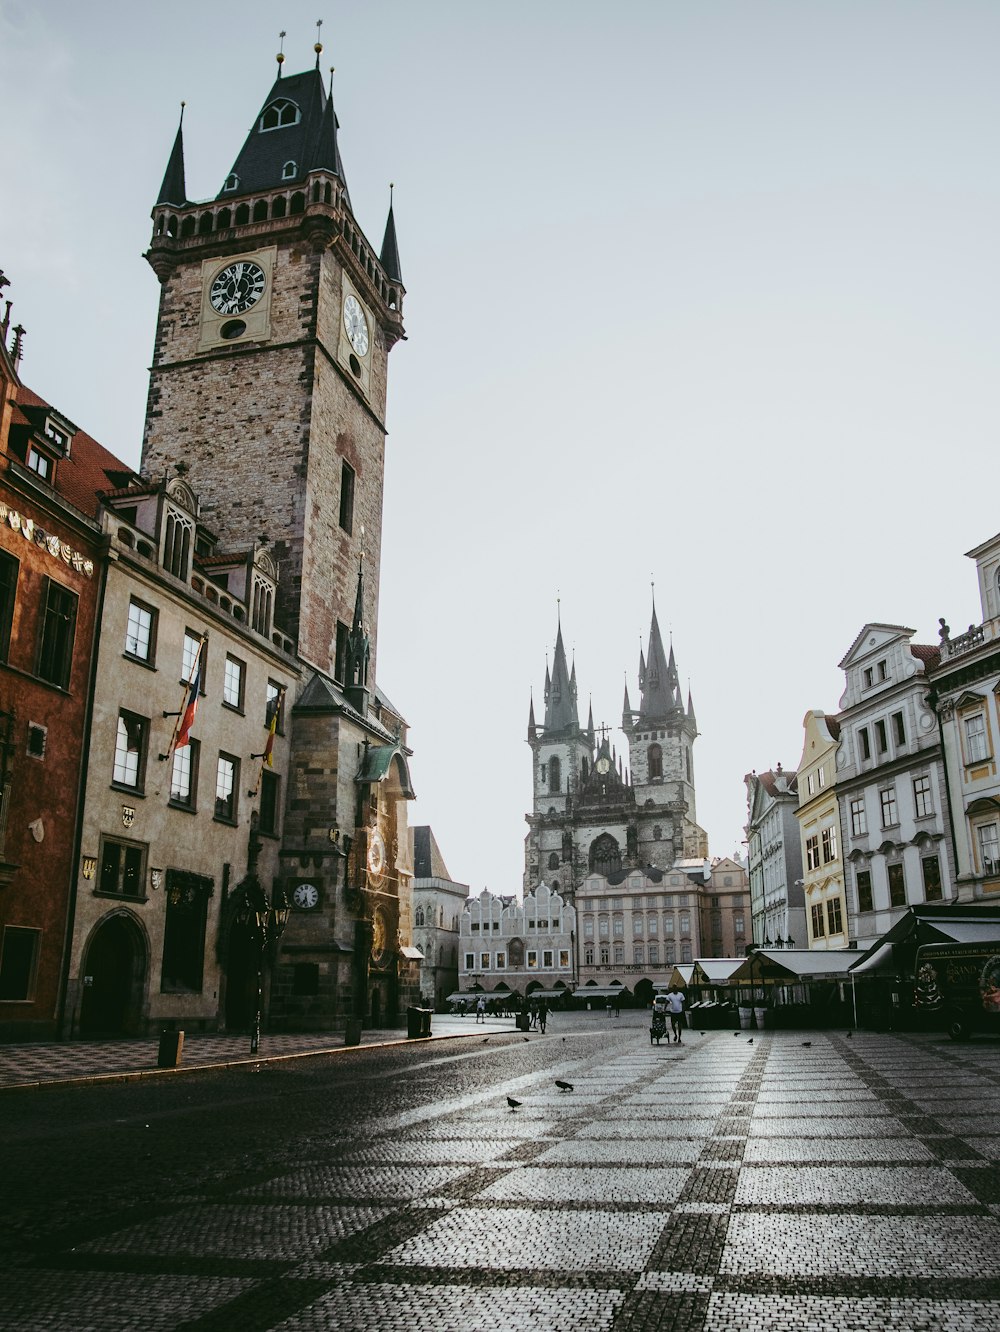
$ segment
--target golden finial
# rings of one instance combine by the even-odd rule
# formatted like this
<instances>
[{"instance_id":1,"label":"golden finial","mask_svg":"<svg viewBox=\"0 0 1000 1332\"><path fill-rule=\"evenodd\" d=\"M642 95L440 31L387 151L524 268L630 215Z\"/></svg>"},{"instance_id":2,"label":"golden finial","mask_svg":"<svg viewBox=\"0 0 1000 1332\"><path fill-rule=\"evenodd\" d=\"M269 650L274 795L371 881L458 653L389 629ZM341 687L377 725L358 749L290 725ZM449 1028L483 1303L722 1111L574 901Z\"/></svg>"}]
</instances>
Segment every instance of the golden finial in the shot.
<instances>
[{"instance_id":1,"label":"golden finial","mask_svg":"<svg viewBox=\"0 0 1000 1332\"><path fill-rule=\"evenodd\" d=\"M316 56L316 69L319 70L319 58L323 48L320 38L320 31L323 21L322 19L318 19L316 23L317 31L317 37L314 45L314 49Z\"/></svg>"},{"instance_id":2,"label":"golden finial","mask_svg":"<svg viewBox=\"0 0 1000 1332\"><path fill-rule=\"evenodd\" d=\"M283 41L286 35L286 31L282 30L279 34L280 41L279 52L276 56L276 60L278 65L278 77L280 78L282 74L282 68L285 58L283 52Z\"/></svg>"}]
</instances>

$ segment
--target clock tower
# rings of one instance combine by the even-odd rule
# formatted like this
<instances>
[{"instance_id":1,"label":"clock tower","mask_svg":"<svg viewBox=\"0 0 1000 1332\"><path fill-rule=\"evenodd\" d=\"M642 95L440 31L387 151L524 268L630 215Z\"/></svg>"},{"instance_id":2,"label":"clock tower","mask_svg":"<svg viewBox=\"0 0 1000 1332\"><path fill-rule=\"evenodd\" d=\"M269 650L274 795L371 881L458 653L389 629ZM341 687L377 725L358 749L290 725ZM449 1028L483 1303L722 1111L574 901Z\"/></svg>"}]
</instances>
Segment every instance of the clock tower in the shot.
<instances>
[{"instance_id":1,"label":"clock tower","mask_svg":"<svg viewBox=\"0 0 1000 1332\"><path fill-rule=\"evenodd\" d=\"M316 69L287 77L279 73L215 199L195 204L185 194L182 131L178 132L156 204L148 259L161 284L142 456L143 473L157 477L183 466L201 497L205 521L228 549L264 536L280 570L274 625L296 641L301 659L345 683L359 555L364 552L366 567L364 616L370 634L370 679L374 681L383 491L387 363L390 349L403 336L403 288L391 205L380 252L368 242L353 212L338 142L339 123L320 71L318 43Z\"/></svg>"}]
</instances>

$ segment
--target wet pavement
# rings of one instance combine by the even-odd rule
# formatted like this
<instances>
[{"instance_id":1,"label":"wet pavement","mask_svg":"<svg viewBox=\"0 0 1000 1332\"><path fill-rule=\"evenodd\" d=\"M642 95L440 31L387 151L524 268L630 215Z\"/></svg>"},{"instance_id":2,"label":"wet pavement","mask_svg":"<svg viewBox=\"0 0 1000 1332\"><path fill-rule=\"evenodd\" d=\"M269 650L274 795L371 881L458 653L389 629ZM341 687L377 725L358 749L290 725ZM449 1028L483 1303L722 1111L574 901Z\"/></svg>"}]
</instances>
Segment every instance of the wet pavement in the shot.
<instances>
[{"instance_id":1,"label":"wet pavement","mask_svg":"<svg viewBox=\"0 0 1000 1332\"><path fill-rule=\"evenodd\" d=\"M0 1329L127 1328L432 1330L436 1332L587 1332L591 1329L720 1332L877 1329L970 1332L997 1324L1000 1302L1000 1041L954 1045L938 1037L828 1033L687 1033L683 1046L650 1046L642 1014L623 1015L619 1023L584 1015L556 1018L545 1037L502 1031L195 1075L151 1082L44 1089L0 1098L0 1139L8 1188Z\"/></svg>"}]
</instances>

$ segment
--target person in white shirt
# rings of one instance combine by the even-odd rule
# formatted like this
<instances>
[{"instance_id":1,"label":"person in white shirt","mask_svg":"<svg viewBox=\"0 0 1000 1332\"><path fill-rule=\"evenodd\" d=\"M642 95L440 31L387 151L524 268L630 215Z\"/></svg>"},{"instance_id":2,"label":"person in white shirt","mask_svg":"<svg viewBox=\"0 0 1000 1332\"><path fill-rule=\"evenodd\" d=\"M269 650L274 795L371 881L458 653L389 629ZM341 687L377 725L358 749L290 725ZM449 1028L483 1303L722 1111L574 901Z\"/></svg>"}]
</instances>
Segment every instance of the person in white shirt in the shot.
<instances>
[{"instance_id":1,"label":"person in white shirt","mask_svg":"<svg viewBox=\"0 0 1000 1332\"><path fill-rule=\"evenodd\" d=\"M684 1010L685 998L684 993L675 986L671 986L666 997L670 1014L673 1039L675 1043L682 1043L681 1034L684 1023Z\"/></svg>"}]
</instances>

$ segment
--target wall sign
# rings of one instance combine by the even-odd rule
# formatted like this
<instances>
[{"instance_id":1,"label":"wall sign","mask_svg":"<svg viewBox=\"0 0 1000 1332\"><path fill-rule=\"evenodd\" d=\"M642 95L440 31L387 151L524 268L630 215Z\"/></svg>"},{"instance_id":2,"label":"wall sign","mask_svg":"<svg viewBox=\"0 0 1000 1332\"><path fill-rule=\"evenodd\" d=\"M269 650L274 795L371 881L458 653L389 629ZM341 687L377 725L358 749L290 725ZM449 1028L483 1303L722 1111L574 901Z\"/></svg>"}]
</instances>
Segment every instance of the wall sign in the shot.
<instances>
[{"instance_id":1,"label":"wall sign","mask_svg":"<svg viewBox=\"0 0 1000 1332\"><path fill-rule=\"evenodd\" d=\"M24 539L31 542L54 558L63 560L62 562L87 578L92 578L94 574L94 562L65 543L57 536L48 534L34 523L33 519L23 515L0 502L0 522L6 521L12 530L18 531Z\"/></svg>"}]
</instances>

